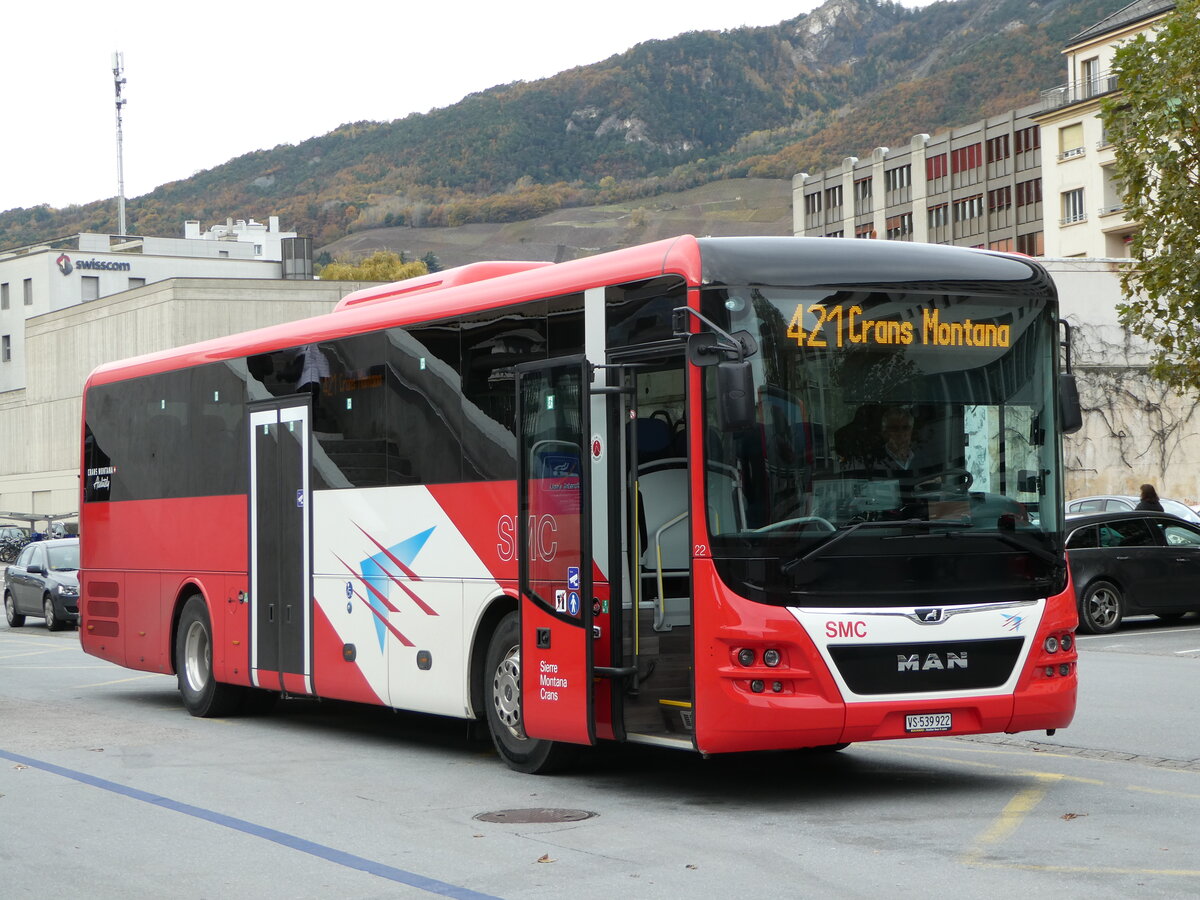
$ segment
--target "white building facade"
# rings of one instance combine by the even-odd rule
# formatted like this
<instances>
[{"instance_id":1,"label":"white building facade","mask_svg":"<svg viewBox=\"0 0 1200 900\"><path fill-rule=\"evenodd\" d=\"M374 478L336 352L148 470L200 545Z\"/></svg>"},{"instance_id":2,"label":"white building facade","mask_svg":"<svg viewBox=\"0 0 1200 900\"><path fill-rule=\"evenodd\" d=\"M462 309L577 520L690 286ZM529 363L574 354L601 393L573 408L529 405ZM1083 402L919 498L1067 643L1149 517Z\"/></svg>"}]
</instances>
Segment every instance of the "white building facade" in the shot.
<instances>
[{"instance_id":1,"label":"white building facade","mask_svg":"<svg viewBox=\"0 0 1200 900\"><path fill-rule=\"evenodd\" d=\"M311 242L292 233L280 233L276 216L268 227L252 221L217 226L202 234L198 222L189 222L183 238L83 234L0 251L0 394L27 386L25 323L28 319L171 278L311 278ZM307 259L307 267L294 265Z\"/></svg>"},{"instance_id":2,"label":"white building facade","mask_svg":"<svg viewBox=\"0 0 1200 900\"><path fill-rule=\"evenodd\" d=\"M1113 177L1114 149L1106 136L1100 112L1103 99L1119 90L1112 66L1115 51L1124 43L1143 32L1151 34L1158 23L1175 8L1174 0L1138 0L1072 38L1065 50L1069 82L1042 93L1042 112L1034 117L1043 130L1042 176L1046 214L1046 256L1055 257L1115 258L1129 256L1128 245L1138 225L1127 220L1117 180Z\"/></svg>"}]
</instances>

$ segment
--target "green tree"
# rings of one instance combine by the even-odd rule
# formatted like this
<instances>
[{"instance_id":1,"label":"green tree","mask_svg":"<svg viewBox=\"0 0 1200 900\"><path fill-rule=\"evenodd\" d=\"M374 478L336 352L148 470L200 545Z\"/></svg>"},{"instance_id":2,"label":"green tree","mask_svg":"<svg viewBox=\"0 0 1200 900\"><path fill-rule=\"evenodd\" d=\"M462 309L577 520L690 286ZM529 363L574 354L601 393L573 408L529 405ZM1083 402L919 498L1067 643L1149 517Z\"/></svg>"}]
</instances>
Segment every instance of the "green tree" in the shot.
<instances>
[{"instance_id":1,"label":"green tree","mask_svg":"<svg viewBox=\"0 0 1200 900\"><path fill-rule=\"evenodd\" d=\"M320 269L319 277L323 280L392 282L428 274L429 271L424 261L405 262L402 255L389 251L378 251L357 263L344 260L336 260Z\"/></svg>"},{"instance_id":2,"label":"green tree","mask_svg":"<svg viewBox=\"0 0 1200 900\"><path fill-rule=\"evenodd\" d=\"M1128 220L1140 224L1132 240L1133 264L1122 271L1122 286L1130 300L1119 306L1123 323L1134 333L1153 344L1151 373L1177 387L1200 387L1200 0L1179 0L1173 13L1164 19L1152 38L1140 35L1118 50L1112 66L1121 92L1104 101L1102 112L1107 137L1114 144L1116 174Z\"/></svg>"},{"instance_id":3,"label":"green tree","mask_svg":"<svg viewBox=\"0 0 1200 900\"><path fill-rule=\"evenodd\" d=\"M429 273L442 272L443 268L438 257L431 251L429 251L421 257L421 261L425 264Z\"/></svg>"}]
</instances>

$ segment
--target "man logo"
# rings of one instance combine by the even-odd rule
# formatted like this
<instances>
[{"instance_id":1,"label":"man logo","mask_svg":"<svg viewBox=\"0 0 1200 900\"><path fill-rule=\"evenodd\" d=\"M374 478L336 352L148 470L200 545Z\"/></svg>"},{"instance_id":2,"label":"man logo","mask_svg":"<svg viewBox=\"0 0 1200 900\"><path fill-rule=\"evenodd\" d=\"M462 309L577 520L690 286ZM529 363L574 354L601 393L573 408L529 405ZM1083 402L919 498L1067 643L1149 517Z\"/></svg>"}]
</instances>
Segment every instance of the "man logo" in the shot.
<instances>
[{"instance_id":1,"label":"man logo","mask_svg":"<svg viewBox=\"0 0 1200 900\"><path fill-rule=\"evenodd\" d=\"M920 622L925 623L938 623L944 620L944 611L940 608L927 608L925 609L916 609L915 613Z\"/></svg>"},{"instance_id":2,"label":"man logo","mask_svg":"<svg viewBox=\"0 0 1200 900\"><path fill-rule=\"evenodd\" d=\"M968 669L968 654L966 650L959 652L948 651L943 655L933 652L927 653L923 659L917 654L906 655L897 654L897 672L963 669Z\"/></svg>"},{"instance_id":3,"label":"man logo","mask_svg":"<svg viewBox=\"0 0 1200 900\"><path fill-rule=\"evenodd\" d=\"M56 262L61 273L65 276L70 275L74 268L70 258L65 252L56 259Z\"/></svg>"}]
</instances>

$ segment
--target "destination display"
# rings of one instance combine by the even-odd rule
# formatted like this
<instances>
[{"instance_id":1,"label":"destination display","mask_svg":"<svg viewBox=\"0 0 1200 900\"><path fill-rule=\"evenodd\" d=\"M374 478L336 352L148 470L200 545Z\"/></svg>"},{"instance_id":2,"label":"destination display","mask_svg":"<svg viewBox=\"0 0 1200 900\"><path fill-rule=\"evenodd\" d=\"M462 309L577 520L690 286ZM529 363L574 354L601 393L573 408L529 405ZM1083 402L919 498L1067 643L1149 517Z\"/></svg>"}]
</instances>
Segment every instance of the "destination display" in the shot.
<instances>
[{"instance_id":1,"label":"destination display","mask_svg":"<svg viewBox=\"0 0 1200 900\"><path fill-rule=\"evenodd\" d=\"M920 320L903 320L892 318L870 318L859 305L802 304L797 304L786 333L802 348L817 348L867 346L903 346L915 344L942 347L1006 348L1010 346L1012 326L988 321L944 321L941 309L922 308Z\"/></svg>"}]
</instances>

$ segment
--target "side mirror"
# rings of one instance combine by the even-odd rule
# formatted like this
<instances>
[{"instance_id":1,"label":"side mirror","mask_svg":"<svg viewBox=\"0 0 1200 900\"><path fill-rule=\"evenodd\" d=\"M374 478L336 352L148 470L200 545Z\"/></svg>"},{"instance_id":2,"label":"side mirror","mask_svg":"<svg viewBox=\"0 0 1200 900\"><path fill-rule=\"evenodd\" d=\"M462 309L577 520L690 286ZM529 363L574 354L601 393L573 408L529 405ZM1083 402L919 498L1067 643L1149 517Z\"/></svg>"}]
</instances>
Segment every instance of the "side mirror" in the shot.
<instances>
[{"instance_id":1,"label":"side mirror","mask_svg":"<svg viewBox=\"0 0 1200 900\"><path fill-rule=\"evenodd\" d=\"M717 370L718 408L719 423L723 431L734 431L752 427L755 423L755 409L753 376L750 363L744 360L740 362L728 361L719 362Z\"/></svg>"},{"instance_id":2,"label":"side mirror","mask_svg":"<svg viewBox=\"0 0 1200 900\"><path fill-rule=\"evenodd\" d=\"M1064 434L1072 434L1080 430L1083 423L1077 383L1073 373L1060 373L1059 378L1059 394L1060 416L1062 424L1062 430Z\"/></svg>"}]
</instances>

